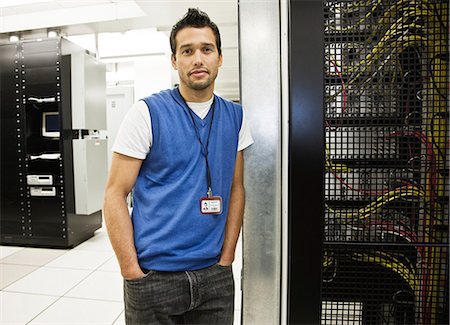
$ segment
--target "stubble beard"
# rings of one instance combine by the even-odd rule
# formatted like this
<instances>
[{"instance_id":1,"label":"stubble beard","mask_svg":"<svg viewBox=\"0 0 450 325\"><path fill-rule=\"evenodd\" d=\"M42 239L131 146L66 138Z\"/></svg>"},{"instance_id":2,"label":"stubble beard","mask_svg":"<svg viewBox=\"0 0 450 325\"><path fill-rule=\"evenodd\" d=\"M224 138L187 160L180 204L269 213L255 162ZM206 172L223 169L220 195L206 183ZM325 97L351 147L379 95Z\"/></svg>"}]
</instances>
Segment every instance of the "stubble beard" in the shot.
<instances>
[{"instance_id":1,"label":"stubble beard","mask_svg":"<svg viewBox=\"0 0 450 325\"><path fill-rule=\"evenodd\" d=\"M199 91L202 90L206 89L211 86L211 85L217 76L217 74L214 75L208 74L208 78L207 76L206 80L198 81L194 81L190 79L190 76L188 76L185 82L185 83L188 87L188 88Z\"/></svg>"},{"instance_id":2,"label":"stubble beard","mask_svg":"<svg viewBox=\"0 0 450 325\"><path fill-rule=\"evenodd\" d=\"M189 80L188 84L187 82L188 87L194 90L203 90L207 88L211 85L211 81L208 77L208 79L202 82L194 82Z\"/></svg>"}]
</instances>

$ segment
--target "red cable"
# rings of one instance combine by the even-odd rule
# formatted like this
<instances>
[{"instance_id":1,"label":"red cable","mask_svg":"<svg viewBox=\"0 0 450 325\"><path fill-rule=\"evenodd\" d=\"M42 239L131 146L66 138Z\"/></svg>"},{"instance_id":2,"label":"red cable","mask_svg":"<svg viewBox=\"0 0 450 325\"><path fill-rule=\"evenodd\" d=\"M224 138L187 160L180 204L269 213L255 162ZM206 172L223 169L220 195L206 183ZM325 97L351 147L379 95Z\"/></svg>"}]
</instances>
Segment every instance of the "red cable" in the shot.
<instances>
[{"instance_id":1,"label":"red cable","mask_svg":"<svg viewBox=\"0 0 450 325\"><path fill-rule=\"evenodd\" d=\"M342 113L344 113L347 105L347 94L345 84L342 73L340 72L338 67L335 61L330 59L329 60L333 65L338 75L341 80L343 93L343 102Z\"/></svg>"}]
</instances>

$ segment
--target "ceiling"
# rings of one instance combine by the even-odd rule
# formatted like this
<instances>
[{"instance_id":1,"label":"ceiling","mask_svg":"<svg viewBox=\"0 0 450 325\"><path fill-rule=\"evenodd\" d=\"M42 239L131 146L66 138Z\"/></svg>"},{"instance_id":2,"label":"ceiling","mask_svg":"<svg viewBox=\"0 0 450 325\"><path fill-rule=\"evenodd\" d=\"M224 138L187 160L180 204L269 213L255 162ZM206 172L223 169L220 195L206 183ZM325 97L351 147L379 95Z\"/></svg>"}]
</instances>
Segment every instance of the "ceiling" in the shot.
<instances>
[{"instance_id":1,"label":"ceiling","mask_svg":"<svg viewBox=\"0 0 450 325\"><path fill-rule=\"evenodd\" d=\"M219 27L222 39L222 47L224 58L222 68L216 83L217 93L226 94L233 99L239 98L239 88L237 6L237 0L216 0L210 1L200 0L196 1L190 0L0 0L0 44L9 42L9 36L13 34L20 34L21 39L33 39L46 37L48 29L55 29L62 35L67 36L113 32L127 32L131 30L152 28L169 35L172 25L183 16L189 7L198 8L206 12Z\"/></svg>"}]
</instances>

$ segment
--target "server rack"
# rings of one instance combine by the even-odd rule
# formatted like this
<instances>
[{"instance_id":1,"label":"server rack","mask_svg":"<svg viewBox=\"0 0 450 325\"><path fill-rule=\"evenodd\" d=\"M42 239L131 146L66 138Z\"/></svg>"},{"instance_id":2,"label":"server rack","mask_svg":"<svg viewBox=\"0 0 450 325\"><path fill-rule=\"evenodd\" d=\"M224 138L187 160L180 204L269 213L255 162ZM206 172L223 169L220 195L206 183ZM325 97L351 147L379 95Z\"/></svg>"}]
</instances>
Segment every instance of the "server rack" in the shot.
<instances>
[{"instance_id":1,"label":"server rack","mask_svg":"<svg viewBox=\"0 0 450 325\"><path fill-rule=\"evenodd\" d=\"M325 45L325 180L325 216L322 270L321 324L449 324L449 250L448 113L449 58L448 1L428 0L395 1L375 0L349 1L324 1Z\"/></svg>"},{"instance_id":2,"label":"server rack","mask_svg":"<svg viewBox=\"0 0 450 325\"><path fill-rule=\"evenodd\" d=\"M86 185L88 175L93 167L101 170L95 180L97 185L84 187L86 193L97 199L106 177L106 140L89 139L92 129L105 129L105 116L94 122L86 122L86 116L92 115L92 111L99 112L99 116L104 115L106 105L105 92L105 69L99 64L92 68L95 76L90 75L91 82L85 77L87 63L94 60L86 51L62 38L39 41L24 41L0 46L0 76L1 152L1 235L0 240L2 244L56 247L72 247L92 236L95 230L101 227L101 202L93 205L75 195L76 187ZM89 162L97 167L80 166L79 160L86 162L90 151L96 152L90 155L97 158ZM86 96L73 98L72 92L86 88ZM83 143L80 150L76 150L79 142ZM98 128L88 123L97 123ZM81 120L73 117L81 115ZM76 65L81 60L83 65ZM88 150L94 146L96 150Z\"/></svg>"}]
</instances>

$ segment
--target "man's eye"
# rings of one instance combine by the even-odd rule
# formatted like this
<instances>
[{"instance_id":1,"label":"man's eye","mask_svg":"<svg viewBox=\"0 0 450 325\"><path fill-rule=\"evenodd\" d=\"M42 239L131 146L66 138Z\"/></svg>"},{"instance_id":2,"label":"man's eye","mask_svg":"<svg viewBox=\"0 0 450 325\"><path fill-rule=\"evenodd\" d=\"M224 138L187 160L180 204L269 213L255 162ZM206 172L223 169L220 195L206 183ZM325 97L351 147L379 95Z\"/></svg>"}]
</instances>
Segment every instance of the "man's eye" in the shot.
<instances>
[{"instance_id":1,"label":"man's eye","mask_svg":"<svg viewBox=\"0 0 450 325\"><path fill-rule=\"evenodd\" d=\"M212 48L206 48L205 47L204 52L208 53L212 52Z\"/></svg>"},{"instance_id":2,"label":"man's eye","mask_svg":"<svg viewBox=\"0 0 450 325\"><path fill-rule=\"evenodd\" d=\"M182 51L183 56L184 55L188 55L191 54L192 50L191 52L191 49L186 49Z\"/></svg>"}]
</instances>

